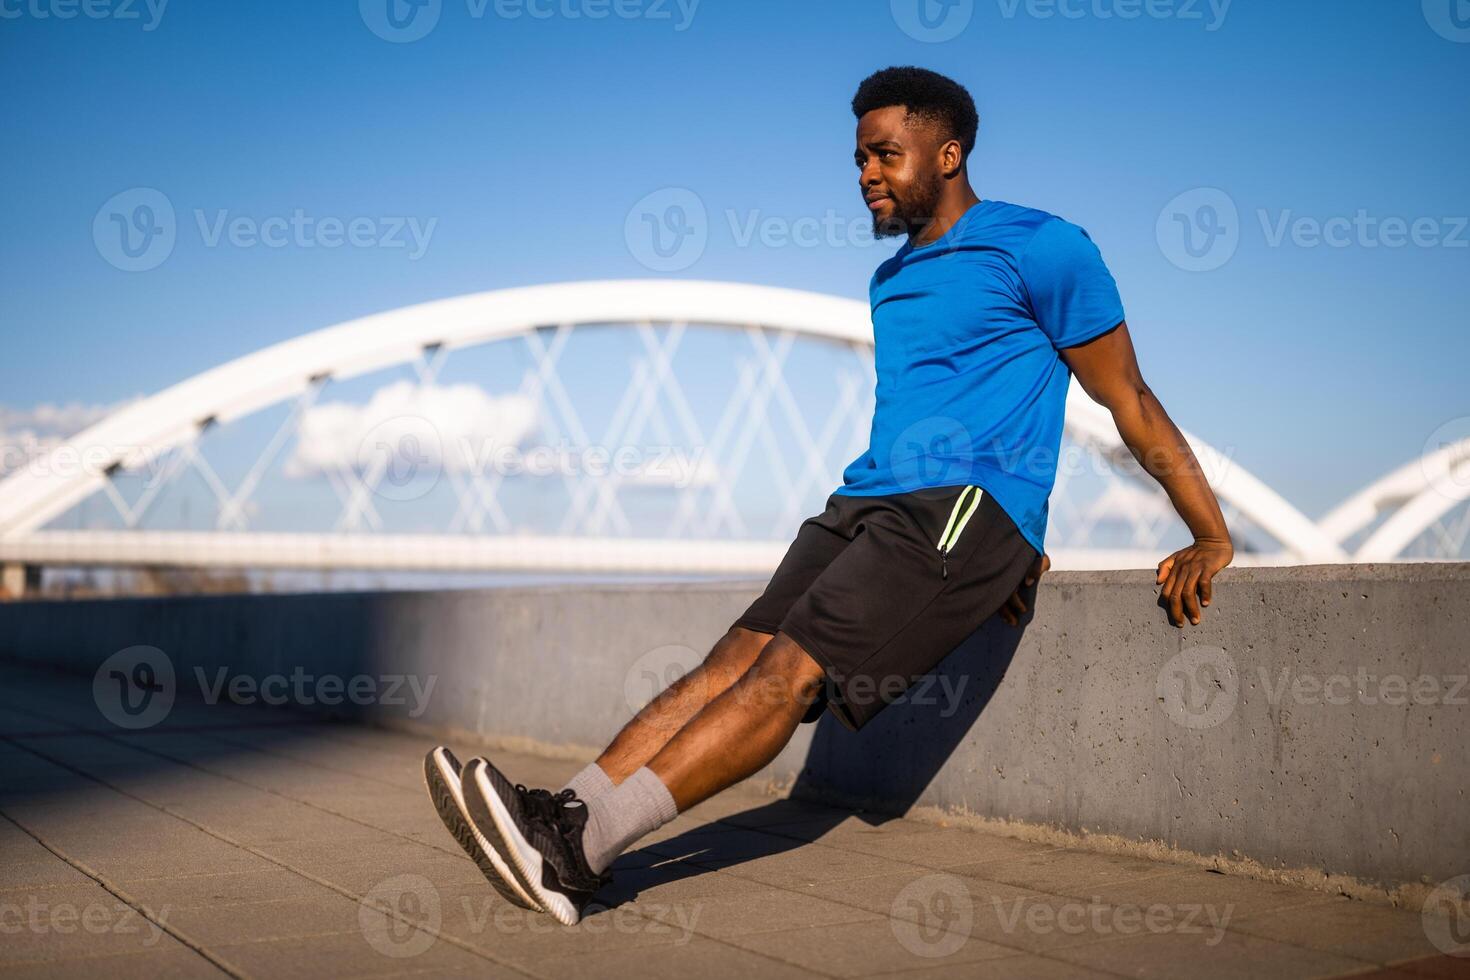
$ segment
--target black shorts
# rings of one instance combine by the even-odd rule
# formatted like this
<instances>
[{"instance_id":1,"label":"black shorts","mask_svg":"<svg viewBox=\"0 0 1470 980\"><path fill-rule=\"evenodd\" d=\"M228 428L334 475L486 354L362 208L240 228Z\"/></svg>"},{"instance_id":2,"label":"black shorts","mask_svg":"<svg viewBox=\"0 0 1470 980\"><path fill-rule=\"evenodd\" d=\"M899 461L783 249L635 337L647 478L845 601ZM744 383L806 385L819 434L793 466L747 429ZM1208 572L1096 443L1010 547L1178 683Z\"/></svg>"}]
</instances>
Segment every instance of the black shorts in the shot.
<instances>
[{"instance_id":1,"label":"black shorts","mask_svg":"<svg viewBox=\"0 0 1470 980\"><path fill-rule=\"evenodd\" d=\"M810 654L826 671L825 705L851 730L860 729L996 613L1018 587L1038 554L995 500L977 486L957 486L878 496L832 494L823 513L806 519L762 595L732 625L766 633L783 632ZM820 699L805 720L820 718Z\"/></svg>"}]
</instances>

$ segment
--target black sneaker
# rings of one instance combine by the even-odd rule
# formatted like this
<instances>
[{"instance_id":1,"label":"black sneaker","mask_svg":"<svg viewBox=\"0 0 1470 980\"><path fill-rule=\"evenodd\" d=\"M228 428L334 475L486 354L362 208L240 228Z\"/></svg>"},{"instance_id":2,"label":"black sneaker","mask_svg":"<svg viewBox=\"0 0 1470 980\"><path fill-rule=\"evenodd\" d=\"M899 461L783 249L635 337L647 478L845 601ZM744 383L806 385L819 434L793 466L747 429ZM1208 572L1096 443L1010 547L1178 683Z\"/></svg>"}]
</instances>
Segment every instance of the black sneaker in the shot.
<instances>
[{"instance_id":1,"label":"black sneaker","mask_svg":"<svg viewBox=\"0 0 1470 980\"><path fill-rule=\"evenodd\" d=\"M466 809L461 780L462 768L458 760L447 747L440 746L431 751L425 759L424 769L425 783L439 816L456 841L472 859L493 887L511 903L535 911L545 911L525 889L504 860L490 844L486 837L474 824Z\"/></svg>"},{"instance_id":2,"label":"black sneaker","mask_svg":"<svg viewBox=\"0 0 1470 980\"><path fill-rule=\"evenodd\" d=\"M594 894L613 879L611 873L597 874L588 865L581 843L587 817L587 806L569 788L556 794L511 783L488 760L474 759L465 767L463 786L467 808L475 824L485 830L490 843L515 872L520 884L548 912L562 924L575 925Z\"/></svg>"}]
</instances>

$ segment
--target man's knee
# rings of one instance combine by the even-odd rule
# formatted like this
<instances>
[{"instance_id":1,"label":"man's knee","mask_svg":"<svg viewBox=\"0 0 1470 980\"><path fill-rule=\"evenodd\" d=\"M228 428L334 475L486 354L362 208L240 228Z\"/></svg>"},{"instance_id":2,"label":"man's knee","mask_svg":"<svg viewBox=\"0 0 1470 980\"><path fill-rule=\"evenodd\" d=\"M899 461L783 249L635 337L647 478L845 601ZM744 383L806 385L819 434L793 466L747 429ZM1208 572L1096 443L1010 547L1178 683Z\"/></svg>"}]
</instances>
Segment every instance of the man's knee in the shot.
<instances>
[{"instance_id":1,"label":"man's knee","mask_svg":"<svg viewBox=\"0 0 1470 980\"><path fill-rule=\"evenodd\" d=\"M772 635L733 625L710 651L702 663L706 670L719 675L725 675L727 684L742 676L753 665L764 648L772 640Z\"/></svg>"},{"instance_id":2,"label":"man's knee","mask_svg":"<svg viewBox=\"0 0 1470 980\"><path fill-rule=\"evenodd\" d=\"M777 633L771 638L739 683L745 697L757 697L763 702L809 704L821 693L825 680L825 671L798 643L784 633Z\"/></svg>"}]
</instances>

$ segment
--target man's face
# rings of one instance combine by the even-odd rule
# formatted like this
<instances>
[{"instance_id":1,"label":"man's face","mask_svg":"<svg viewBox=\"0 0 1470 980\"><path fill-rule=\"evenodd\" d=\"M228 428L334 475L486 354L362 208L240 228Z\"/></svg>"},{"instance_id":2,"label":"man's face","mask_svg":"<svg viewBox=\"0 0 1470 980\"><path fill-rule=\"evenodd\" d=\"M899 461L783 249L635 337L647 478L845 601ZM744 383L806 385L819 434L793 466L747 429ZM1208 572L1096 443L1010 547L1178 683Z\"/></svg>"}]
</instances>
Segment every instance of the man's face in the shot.
<instances>
[{"instance_id":1,"label":"man's face","mask_svg":"<svg viewBox=\"0 0 1470 980\"><path fill-rule=\"evenodd\" d=\"M874 235L878 237L917 234L932 221L939 202L942 180L939 159L940 142L932 126L917 118L910 118L904 105L871 110L858 120L855 161L860 171L860 189L872 215Z\"/></svg>"}]
</instances>

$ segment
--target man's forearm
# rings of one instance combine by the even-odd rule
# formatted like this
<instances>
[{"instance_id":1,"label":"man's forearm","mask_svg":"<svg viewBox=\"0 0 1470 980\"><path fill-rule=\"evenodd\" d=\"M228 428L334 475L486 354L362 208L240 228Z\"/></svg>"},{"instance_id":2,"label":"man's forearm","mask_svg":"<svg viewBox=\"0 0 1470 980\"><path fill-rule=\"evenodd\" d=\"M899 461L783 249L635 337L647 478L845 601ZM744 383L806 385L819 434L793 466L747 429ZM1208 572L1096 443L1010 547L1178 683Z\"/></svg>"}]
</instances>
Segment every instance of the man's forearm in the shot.
<instances>
[{"instance_id":1,"label":"man's forearm","mask_svg":"<svg viewBox=\"0 0 1470 980\"><path fill-rule=\"evenodd\" d=\"M1110 408L1120 436L1136 460L1163 487L1175 509L1197 540L1229 542L1228 530L1215 495L1187 441L1148 387L1142 385L1134 396Z\"/></svg>"}]
</instances>

